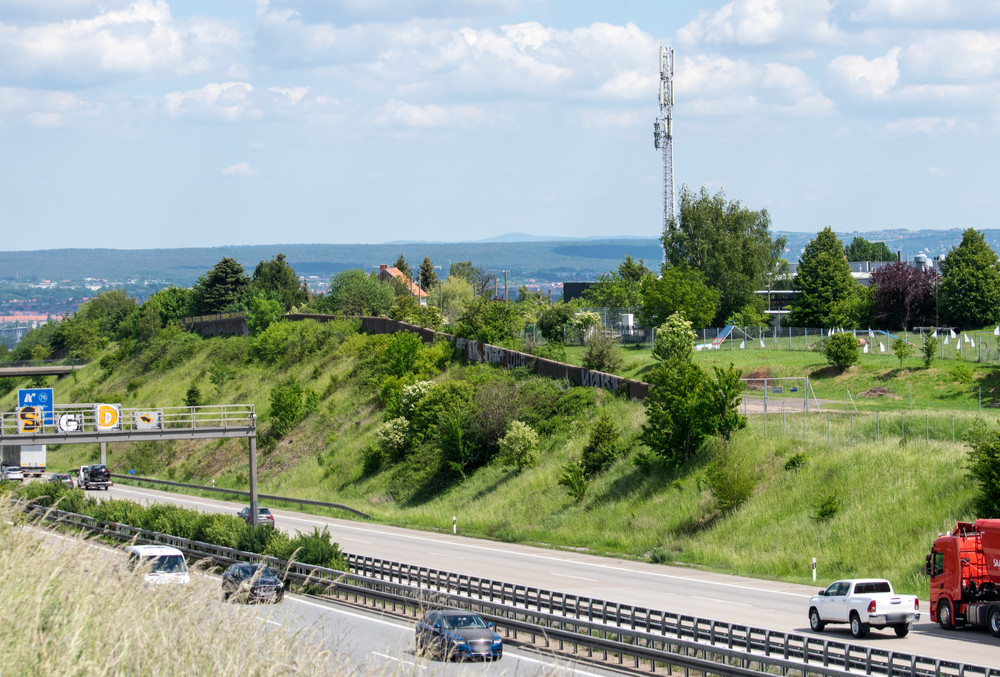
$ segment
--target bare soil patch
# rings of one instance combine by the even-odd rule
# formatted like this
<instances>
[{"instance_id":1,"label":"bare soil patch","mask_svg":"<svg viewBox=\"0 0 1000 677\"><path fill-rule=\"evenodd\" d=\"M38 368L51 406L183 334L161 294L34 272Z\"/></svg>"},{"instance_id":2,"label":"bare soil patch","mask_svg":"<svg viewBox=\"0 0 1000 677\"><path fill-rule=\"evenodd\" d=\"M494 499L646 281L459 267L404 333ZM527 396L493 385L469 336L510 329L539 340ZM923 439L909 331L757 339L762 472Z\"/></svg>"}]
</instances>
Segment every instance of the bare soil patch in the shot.
<instances>
[{"instance_id":1,"label":"bare soil patch","mask_svg":"<svg viewBox=\"0 0 1000 677\"><path fill-rule=\"evenodd\" d=\"M878 386L863 392L858 393L858 397L869 398L884 398L897 399L900 397L884 387Z\"/></svg>"},{"instance_id":2,"label":"bare soil patch","mask_svg":"<svg viewBox=\"0 0 1000 677\"><path fill-rule=\"evenodd\" d=\"M765 368L758 368L743 376L746 390L757 391L761 391L765 389L765 379L772 378L769 370Z\"/></svg>"}]
</instances>

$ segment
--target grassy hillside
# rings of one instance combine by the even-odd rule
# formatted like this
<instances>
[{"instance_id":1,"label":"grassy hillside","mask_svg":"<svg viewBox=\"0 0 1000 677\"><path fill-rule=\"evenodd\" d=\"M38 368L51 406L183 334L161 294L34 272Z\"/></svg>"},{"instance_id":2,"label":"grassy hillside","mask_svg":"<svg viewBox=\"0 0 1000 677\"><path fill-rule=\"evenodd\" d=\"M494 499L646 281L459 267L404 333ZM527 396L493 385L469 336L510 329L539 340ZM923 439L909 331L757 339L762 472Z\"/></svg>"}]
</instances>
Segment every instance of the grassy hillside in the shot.
<instances>
[{"instance_id":1,"label":"grassy hillside","mask_svg":"<svg viewBox=\"0 0 1000 677\"><path fill-rule=\"evenodd\" d=\"M803 442L801 425L786 429L772 416L766 438L759 418L733 439L731 465L752 476L755 487L749 500L730 514L719 513L708 486L705 456L676 469L647 461L637 437L645 418L642 404L592 389L572 388L522 373L460 363L444 346L423 346L408 362L399 357L390 338L361 335L353 323L284 323L260 337L202 338L167 328L136 355L114 346L82 372L54 383L57 402L120 402L129 407L183 406L189 387L198 386L205 404L252 402L257 408L260 427L260 492L353 504L383 522L434 530L449 530L453 514L464 534L692 565L720 571L806 583L811 581L811 560L817 557L820 580L849 575L885 575L906 591L927 593L922 564L932 539L960 519L973 518L974 488L964 475L965 447L932 440L902 443L885 429L880 443L852 441L851 422L835 419ZM449 466L434 426L407 452L366 471L366 455L385 419L385 402L397 409L399 385L427 378L436 382L435 391L469 396L468 404L423 411L439 418L448 410L466 409L476 417L479 432L497 430L507 418L524 419L540 432L539 465L519 472L496 463L466 465L463 475ZM233 440L110 445L108 461L113 470L227 487L246 488L246 443ZM625 451L609 470L593 479L582 501L576 502L558 482L565 463L578 459L601 412L608 412L621 428ZM303 388L304 417L284 437L268 435L276 421L269 402L273 389L292 380ZM817 361L813 353L743 352L745 371L799 369L776 359ZM66 469L97 458L97 446L64 445L50 450L51 469ZM4 411L15 406L16 392L0 398ZM891 384L892 366L872 379ZM912 373L933 380L933 371Z\"/></svg>"}]
</instances>

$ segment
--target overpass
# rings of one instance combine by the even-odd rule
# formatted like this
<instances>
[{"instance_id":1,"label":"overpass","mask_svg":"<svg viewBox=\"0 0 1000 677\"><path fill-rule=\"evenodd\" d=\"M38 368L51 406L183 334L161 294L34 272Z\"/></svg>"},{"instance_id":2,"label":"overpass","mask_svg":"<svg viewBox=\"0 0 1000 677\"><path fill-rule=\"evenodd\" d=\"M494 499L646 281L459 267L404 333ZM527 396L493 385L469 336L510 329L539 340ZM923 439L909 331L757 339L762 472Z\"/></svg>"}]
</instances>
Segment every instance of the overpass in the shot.
<instances>
[{"instance_id":1,"label":"overpass","mask_svg":"<svg viewBox=\"0 0 1000 677\"><path fill-rule=\"evenodd\" d=\"M85 362L74 360L70 361L64 360L30 360L32 361L0 362L0 377L50 376L54 375L60 378L73 372L82 369L86 366Z\"/></svg>"}]
</instances>

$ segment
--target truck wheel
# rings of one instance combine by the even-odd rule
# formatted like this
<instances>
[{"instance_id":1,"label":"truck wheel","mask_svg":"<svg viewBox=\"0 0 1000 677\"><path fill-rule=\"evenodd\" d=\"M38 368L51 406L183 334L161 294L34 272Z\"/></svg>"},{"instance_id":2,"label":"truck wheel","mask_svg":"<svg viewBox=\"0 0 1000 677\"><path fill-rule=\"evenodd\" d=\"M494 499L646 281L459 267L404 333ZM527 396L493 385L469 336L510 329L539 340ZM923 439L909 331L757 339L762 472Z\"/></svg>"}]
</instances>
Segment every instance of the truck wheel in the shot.
<instances>
[{"instance_id":1,"label":"truck wheel","mask_svg":"<svg viewBox=\"0 0 1000 677\"><path fill-rule=\"evenodd\" d=\"M988 618L988 623L991 634L995 637L1000 637L1000 606L993 606L990 610Z\"/></svg>"},{"instance_id":2,"label":"truck wheel","mask_svg":"<svg viewBox=\"0 0 1000 677\"><path fill-rule=\"evenodd\" d=\"M811 629L816 632L822 632L826 624L821 619L816 608L812 607L809 612L809 620Z\"/></svg>"},{"instance_id":3,"label":"truck wheel","mask_svg":"<svg viewBox=\"0 0 1000 677\"><path fill-rule=\"evenodd\" d=\"M869 630L869 625L866 623L862 623L859 616L856 612L852 612L850 618L850 625L852 636L858 639L864 638L867 634Z\"/></svg>"},{"instance_id":4,"label":"truck wheel","mask_svg":"<svg viewBox=\"0 0 1000 677\"><path fill-rule=\"evenodd\" d=\"M901 638L906 637L910 629L910 623L901 623L894 626L896 636Z\"/></svg>"},{"instance_id":5,"label":"truck wheel","mask_svg":"<svg viewBox=\"0 0 1000 677\"><path fill-rule=\"evenodd\" d=\"M940 627L946 630L951 630L955 628L952 606L950 601L946 598L939 602L937 610L937 616Z\"/></svg>"}]
</instances>

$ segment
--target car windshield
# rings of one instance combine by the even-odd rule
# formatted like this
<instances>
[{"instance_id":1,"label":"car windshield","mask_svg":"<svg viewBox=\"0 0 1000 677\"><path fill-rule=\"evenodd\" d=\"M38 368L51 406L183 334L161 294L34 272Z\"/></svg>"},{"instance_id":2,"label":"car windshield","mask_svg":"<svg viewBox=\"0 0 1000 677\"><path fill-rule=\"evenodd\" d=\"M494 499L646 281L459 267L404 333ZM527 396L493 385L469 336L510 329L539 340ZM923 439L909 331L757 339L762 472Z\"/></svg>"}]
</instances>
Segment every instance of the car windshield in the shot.
<instances>
[{"instance_id":1,"label":"car windshield","mask_svg":"<svg viewBox=\"0 0 1000 677\"><path fill-rule=\"evenodd\" d=\"M236 573L242 578L251 578L258 575L261 578L268 578L274 576L273 572L265 565L259 564L244 564L239 566Z\"/></svg>"},{"instance_id":2,"label":"car windshield","mask_svg":"<svg viewBox=\"0 0 1000 677\"><path fill-rule=\"evenodd\" d=\"M161 556L156 556L149 558L151 565L151 571L159 573L184 573L187 569L185 559L180 555L165 555Z\"/></svg>"},{"instance_id":3,"label":"car windshield","mask_svg":"<svg viewBox=\"0 0 1000 677\"><path fill-rule=\"evenodd\" d=\"M474 615L456 615L454 616L444 616L444 623L446 627L458 629L463 628L483 628L487 627L486 623L481 617Z\"/></svg>"}]
</instances>

